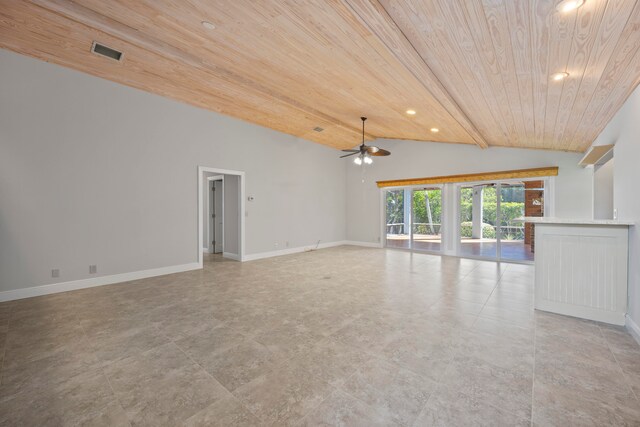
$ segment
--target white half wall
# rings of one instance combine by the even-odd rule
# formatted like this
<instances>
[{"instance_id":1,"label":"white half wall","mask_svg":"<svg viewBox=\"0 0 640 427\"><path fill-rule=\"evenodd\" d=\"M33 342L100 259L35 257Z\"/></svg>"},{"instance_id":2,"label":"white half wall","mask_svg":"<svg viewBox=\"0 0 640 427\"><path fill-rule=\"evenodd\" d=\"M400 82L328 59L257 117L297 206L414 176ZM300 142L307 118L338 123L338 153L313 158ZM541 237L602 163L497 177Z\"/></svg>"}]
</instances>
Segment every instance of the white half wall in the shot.
<instances>
[{"instance_id":1,"label":"white half wall","mask_svg":"<svg viewBox=\"0 0 640 427\"><path fill-rule=\"evenodd\" d=\"M618 219L622 221L629 221L637 224L629 229L628 299L629 303L628 314L634 325L640 325L640 232L638 225L640 218L640 200L638 188L640 181L640 169L639 165L640 157L640 86L634 92L595 141L593 145L615 144L614 151L613 178L613 206L617 211Z\"/></svg>"},{"instance_id":2,"label":"white half wall","mask_svg":"<svg viewBox=\"0 0 640 427\"><path fill-rule=\"evenodd\" d=\"M314 246L319 239L322 243L340 242L346 239L346 171L338 151L285 134L0 49L0 292L32 287L177 266L194 265L198 260L198 166L245 171L246 193L255 200L246 203L246 255L254 255L290 247ZM97 264L98 275L88 275L90 264ZM60 278L51 278L51 269L60 269Z\"/></svg>"},{"instance_id":3,"label":"white half wall","mask_svg":"<svg viewBox=\"0 0 640 427\"><path fill-rule=\"evenodd\" d=\"M448 144L393 140L377 140L375 145L390 150L392 154L388 157L374 157L373 165L365 167L356 167L351 160L345 160L347 171L347 221L348 225L347 240L377 243L381 241L382 219L380 191L375 181L385 180L449 175L554 166L559 166L559 175L553 179L555 192L554 203L556 217L592 218L592 169L584 169L577 166L582 154L537 150L529 150L497 147L486 149L481 149L475 146L459 144Z\"/></svg>"}]
</instances>

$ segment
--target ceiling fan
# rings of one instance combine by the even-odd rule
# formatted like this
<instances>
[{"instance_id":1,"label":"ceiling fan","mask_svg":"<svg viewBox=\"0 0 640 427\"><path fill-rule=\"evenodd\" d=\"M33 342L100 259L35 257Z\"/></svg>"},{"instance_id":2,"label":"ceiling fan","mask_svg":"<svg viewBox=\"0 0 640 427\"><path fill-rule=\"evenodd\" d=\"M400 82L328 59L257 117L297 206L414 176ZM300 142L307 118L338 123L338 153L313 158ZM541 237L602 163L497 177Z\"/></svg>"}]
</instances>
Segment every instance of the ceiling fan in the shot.
<instances>
[{"instance_id":1,"label":"ceiling fan","mask_svg":"<svg viewBox=\"0 0 640 427\"><path fill-rule=\"evenodd\" d=\"M356 149L346 149L341 151L349 153L340 157L341 158L348 157L354 155L358 155L354 160L354 164L360 165L364 162L365 164L369 164L373 163L371 156L387 156L392 154L388 151L375 146L369 146L365 145L365 136L364 132L366 117L361 117L362 123L362 144Z\"/></svg>"}]
</instances>

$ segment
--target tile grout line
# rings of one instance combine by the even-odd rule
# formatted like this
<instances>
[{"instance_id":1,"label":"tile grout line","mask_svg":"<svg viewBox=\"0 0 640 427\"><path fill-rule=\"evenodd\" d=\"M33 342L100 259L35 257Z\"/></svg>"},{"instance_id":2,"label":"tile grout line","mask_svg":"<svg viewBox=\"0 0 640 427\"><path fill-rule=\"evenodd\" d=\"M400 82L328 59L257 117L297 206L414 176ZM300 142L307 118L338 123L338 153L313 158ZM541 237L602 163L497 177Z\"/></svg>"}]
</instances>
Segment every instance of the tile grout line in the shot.
<instances>
[{"instance_id":1,"label":"tile grout line","mask_svg":"<svg viewBox=\"0 0 640 427\"><path fill-rule=\"evenodd\" d=\"M302 421L310 414L316 409L318 408L337 391L340 389L328 383L330 387L330 389L327 393L321 400L318 404L313 407L299 418L296 421L297 425L298 424Z\"/></svg>"},{"instance_id":2,"label":"tile grout line","mask_svg":"<svg viewBox=\"0 0 640 427\"><path fill-rule=\"evenodd\" d=\"M328 385L330 389L318 404L312 408L299 418L296 422L300 422L316 409L322 405L331 395L337 391L340 391L363 403L368 407L371 407L367 403L352 395L339 387L344 384L348 381L348 380L359 372L359 368L356 368L354 372L345 378L339 386L336 386L318 377L322 381ZM332 337L336 333L351 324L355 319L352 320L352 321L330 334L316 342L311 348L306 351L310 352L314 348L320 345L324 341ZM290 357L277 366L283 366L285 362L294 360ZM376 356L367 352L368 357L375 358ZM255 341L261 345L265 345L257 341Z\"/></svg>"},{"instance_id":3,"label":"tile grout line","mask_svg":"<svg viewBox=\"0 0 640 427\"><path fill-rule=\"evenodd\" d=\"M484 309L490 298L501 281L503 276L509 267L508 265L503 272L499 276L497 280L495 285L492 290L479 313L475 317L473 324L468 328L471 329L476 324L481 316L480 315ZM534 350L533 361L532 400L532 405L531 425L533 425L533 387L535 379L535 324L534 326ZM497 409L501 409L490 403L486 404ZM459 392L469 397L472 397L463 391ZM453 360L453 356L452 359L446 369L448 369ZM515 416L518 414L510 412ZM472 271L476 269L479 265L472 270ZM437 384L440 384L439 380ZM492 319L490 318L484 318L487 319ZM497 319L494 320L498 321Z\"/></svg>"},{"instance_id":4,"label":"tile grout line","mask_svg":"<svg viewBox=\"0 0 640 427\"><path fill-rule=\"evenodd\" d=\"M383 416L379 413L377 408L372 406L366 402L350 393L349 391L342 388L341 386L348 382L349 378L350 379L360 372L360 368L358 368L350 375L344 379L340 386L336 387L336 389L344 393L354 399L360 402L372 410L378 415ZM373 355L371 361L374 358L380 358ZM395 421L390 420L396 425ZM389 363L386 359L382 359Z\"/></svg>"},{"instance_id":5,"label":"tile grout line","mask_svg":"<svg viewBox=\"0 0 640 427\"><path fill-rule=\"evenodd\" d=\"M490 297L496 289L508 267L508 265L504 272L502 272L496 282L496 285L494 286L481 311L483 310ZM466 330L469 330L473 328L480 318L480 312L475 317L473 324ZM444 370L444 373L448 370L457 354L457 350L455 355L454 354ZM502 409L489 402L485 402L485 404L494 408L500 411ZM436 391L442 385L441 380L444 376L444 374L442 375L437 382L437 386ZM458 392L468 397L474 397L463 390L458 390ZM431 398L430 396L426 404L422 409L420 415L424 409ZM517 413L509 411L509 413L517 417ZM535 351L535 335L534 337L534 353ZM479 266L476 266L467 276L474 270ZM486 318L484 319L495 320L490 318ZM534 365L535 363L535 353L534 355Z\"/></svg>"},{"instance_id":6,"label":"tile grout line","mask_svg":"<svg viewBox=\"0 0 640 427\"><path fill-rule=\"evenodd\" d=\"M474 322L471 326L471 328L474 326L487 304L489 300L495 291L502 277L506 271L508 267L508 265L502 273L501 271L501 273L496 281L496 283L493 287L491 292L485 301L482 305L482 307L476 316ZM479 267L480 263L479 265L475 267L472 271Z\"/></svg>"},{"instance_id":7,"label":"tile grout line","mask_svg":"<svg viewBox=\"0 0 640 427\"><path fill-rule=\"evenodd\" d=\"M418 413L417 417L413 421L412 426L415 426L416 419L419 419L422 414L427 407L433 396L438 392L442 385L441 381L442 379L453 362L455 355L452 355L447 365L443 370L437 381L435 381L436 385L433 391L429 396L427 400Z\"/></svg>"},{"instance_id":8,"label":"tile grout line","mask_svg":"<svg viewBox=\"0 0 640 427\"><path fill-rule=\"evenodd\" d=\"M531 427L533 427L534 417L535 390L535 384L536 380L535 376L536 366L536 359L537 337L537 319L534 314L534 331L533 354L533 366L532 375L531 398L531 416L530 423ZM535 308L534 311L535 313Z\"/></svg>"},{"instance_id":9,"label":"tile grout line","mask_svg":"<svg viewBox=\"0 0 640 427\"><path fill-rule=\"evenodd\" d=\"M219 385L226 390L229 395L238 401L244 409L245 409L255 417L261 421L263 420L256 414L239 398L231 391L225 386L221 383L211 374L199 363L192 358L179 344L159 330L161 334L165 335L169 339L170 343L174 344L188 359L202 370L202 371ZM203 410L219 401L221 399L218 399L199 411L182 420L183 422L194 416ZM233 328L228 327L238 333L240 332ZM246 339L253 340L247 337L243 334L242 335Z\"/></svg>"},{"instance_id":10,"label":"tile grout line","mask_svg":"<svg viewBox=\"0 0 640 427\"><path fill-rule=\"evenodd\" d=\"M100 364L99 369L101 374L104 378L116 401L124 413L128 423L130 427L132 426L131 421L127 412L124 408L108 377L105 372L103 364ZM73 316L76 317L79 326L82 332L83 337L87 344L90 345L89 339L85 329L80 320L79 316L76 314ZM94 354L94 357L100 362L98 356Z\"/></svg>"},{"instance_id":11,"label":"tile grout line","mask_svg":"<svg viewBox=\"0 0 640 427\"><path fill-rule=\"evenodd\" d=\"M101 368L100 368L103 376L106 380L107 384L112 392L116 400L116 401L122 410L126 417L130 427L131 425L132 427L131 421L127 412L122 405L119 398L117 393L115 391L108 377L104 372L105 371Z\"/></svg>"},{"instance_id":12,"label":"tile grout line","mask_svg":"<svg viewBox=\"0 0 640 427\"><path fill-rule=\"evenodd\" d=\"M607 347L611 353L619 369L622 373L624 378L625 383L633 396L638 400L640 400L640 396L637 395L634 389L631 385L628 380L628 376L627 374L620 364L615 354L611 348L611 346L604 334L601 327L598 324L597 326L602 337L607 344Z\"/></svg>"},{"instance_id":13,"label":"tile grout line","mask_svg":"<svg viewBox=\"0 0 640 427\"><path fill-rule=\"evenodd\" d=\"M9 317L7 321L7 328L5 340L2 351L2 362L0 365L0 386L2 386L3 382L4 367L5 363L7 347L7 342L9 337L9 333L11 321L13 316L13 309L16 303L11 303L9 311Z\"/></svg>"}]
</instances>

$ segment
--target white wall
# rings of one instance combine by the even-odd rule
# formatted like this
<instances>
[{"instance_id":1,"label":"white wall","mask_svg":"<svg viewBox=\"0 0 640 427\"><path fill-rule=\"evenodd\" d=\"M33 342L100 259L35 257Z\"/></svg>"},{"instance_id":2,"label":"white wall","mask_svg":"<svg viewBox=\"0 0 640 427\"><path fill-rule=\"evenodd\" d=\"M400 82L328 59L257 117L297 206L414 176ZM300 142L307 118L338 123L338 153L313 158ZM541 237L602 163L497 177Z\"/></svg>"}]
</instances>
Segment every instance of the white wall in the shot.
<instances>
[{"instance_id":1,"label":"white wall","mask_svg":"<svg viewBox=\"0 0 640 427\"><path fill-rule=\"evenodd\" d=\"M276 241L282 249L286 240L293 247L344 240L346 232L345 167L337 151L294 137L0 49L0 291L10 290L87 278L89 264L97 264L99 276L193 263L198 261L197 165L246 171L246 192L256 200L246 204L246 255L272 251ZM60 268L60 279L51 279L52 268Z\"/></svg>"},{"instance_id":2,"label":"white wall","mask_svg":"<svg viewBox=\"0 0 640 427\"><path fill-rule=\"evenodd\" d=\"M375 181L384 180L436 176L554 166L559 166L559 175L554 178L555 194L555 217L592 218L592 169L584 169L576 166L583 155L572 153L504 148L481 149L471 145L430 143L410 141L388 140L377 140L376 145L391 151L391 156L374 158L374 165L364 168L355 166L351 160L344 160L347 164L347 206L348 240L375 243L381 240L381 207L380 192Z\"/></svg>"},{"instance_id":3,"label":"white wall","mask_svg":"<svg viewBox=\"0 0 640 427\"><path fill-rule=\"evenodd\" d=\"M634 92L595 141L594 145L614 144L613 201L614 207L617 211L619 220L630 221L637 223L629 231L629 315L636 325L640 325L640 231L637 224L640 218L640 200L638 186L640 182L640 168L638 164L640 157L640 88L636 88Z\"/></svg>"},{"instance_id":4,"label":"white wall","mask_svg":"<svg viewBox=\"0 0 640 427\"><path fill-rule=\"evenodd\" d=\"M614 159L611 159L602 165L598 165L594 167L594 219L613 219L613 209L614 163Z\"/></svg>"}]
</instances>

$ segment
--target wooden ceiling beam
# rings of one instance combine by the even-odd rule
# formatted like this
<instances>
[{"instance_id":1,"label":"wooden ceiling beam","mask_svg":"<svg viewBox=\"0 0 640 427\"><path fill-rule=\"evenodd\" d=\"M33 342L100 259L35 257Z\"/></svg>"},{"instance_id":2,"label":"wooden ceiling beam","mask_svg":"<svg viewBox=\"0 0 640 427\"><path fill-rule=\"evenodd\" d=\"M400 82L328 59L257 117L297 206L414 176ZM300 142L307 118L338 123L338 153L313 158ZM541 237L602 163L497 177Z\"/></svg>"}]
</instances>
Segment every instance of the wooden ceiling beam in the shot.
<instances>
[{"instance_id":1,"label":"wooden ceiling beam","mask_svg":"<svg viewBox=\"0 0 640 427\"><path fill-rule=\"evenodd\" d=\"M378 0L342 0L343 4L357 17L359 22L383 44L389 51L425 88L469 134L477 145L482 148L488 148L488 143L473 123L450 94L402 31Z\"/></svg>"},{"instance_id":2,"label":"wooden ceiling beam","mask_svg":"<svg viewBox=\"0 0 640 427\"><path fill-rule=\"evenodd\" d=\"M300 111L307 115L314 116L324 122L330 123L353 134L362 135L362 129L348 125L337 119L287 96L276 92L257 83L217 65L204 61L199 58L162 41L158 40L119 22L94 11L73 1L63 0L30 0L33 4L71 20L111 35L125 42L130 43L151 52L171 59L214 75L219 78L275 99ZM365 140L375 140L376 136L365 132Z\"/></svg>"}]
</instances>

